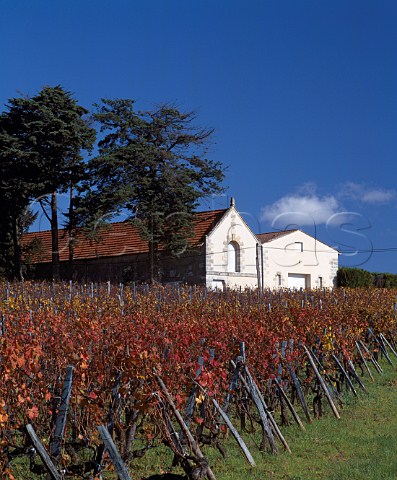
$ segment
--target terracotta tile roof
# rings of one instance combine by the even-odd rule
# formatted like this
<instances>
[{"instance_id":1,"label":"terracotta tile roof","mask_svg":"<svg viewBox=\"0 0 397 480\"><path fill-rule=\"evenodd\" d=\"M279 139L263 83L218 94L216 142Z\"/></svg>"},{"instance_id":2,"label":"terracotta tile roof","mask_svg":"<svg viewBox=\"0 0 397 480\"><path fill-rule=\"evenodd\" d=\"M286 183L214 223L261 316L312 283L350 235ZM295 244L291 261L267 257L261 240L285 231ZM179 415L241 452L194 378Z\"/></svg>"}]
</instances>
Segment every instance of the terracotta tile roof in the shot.
<instances>
[{"instance_id":1,"label":"terracotta tile roof","mask_svg":"<svg viewBox=\"0 0 397 480\"><path fill-rule=\"evenodd\" d=\"M95 258L144 253L148 253L148 242L141 237L138 228L131 223L125 222L115 222L100 230L99 234L94 238L88 238L82 231L77 233L74 240L74 259L91 259ZM225 214L226 210L212 210L214 211L198 212L194 213L194 235L189 241L191 246L199 246L204 242L205 236L209 233ZM22 243L26 245L34 240L39 241L39 252L32 254L31 263L44 263L51 262L51 253L52 249L51 236L51 230L39 232L31 232L24 235ZM59 229L59 244L60 260L65 261L69 259L68 238L66 229Z\"/></svg>"},{"instance_id":2,"label":"terracotta tile roof","mask_svg":"<svg viewBox=\"0 0 397 480\"><path fill-rule=\"evenodd\" d=\"M279 231L274 232L270 232L258 234L256 235L259 240L261 243L265 243L269 242L286 235L293 232L297 231L297 229L293 229L289 230Z\"/></svg>"}]
</instances>

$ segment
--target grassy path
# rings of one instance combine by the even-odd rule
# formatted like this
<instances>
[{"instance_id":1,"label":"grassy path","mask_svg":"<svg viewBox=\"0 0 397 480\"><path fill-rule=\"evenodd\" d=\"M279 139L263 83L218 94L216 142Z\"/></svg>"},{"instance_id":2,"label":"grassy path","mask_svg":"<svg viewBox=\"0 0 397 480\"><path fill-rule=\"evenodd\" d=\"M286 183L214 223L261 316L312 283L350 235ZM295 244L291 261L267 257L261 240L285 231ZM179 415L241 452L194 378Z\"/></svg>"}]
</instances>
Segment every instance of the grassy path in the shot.
<instances>
[{"instance_id":1,"label":"grassy path","mask_svg":"<svg viewBox=\"0 0 397 480\"><path fill-rule=\"evenodd\" d=\"M242 459L240 452L231 443L228 447L226 461L213 458L213 468L218 480L272 479L299 480L324 479L331 480L388 480L397 479L397 369L384 365L385 375L375 377L375 383L371 383L367 376L364 380L370 395L360 392L358 400L348 398L344 407L341 411L341 420L336 420L328 410L326 416L306 426L306 431L302 432L294 426L289 427L283 431L292 451L292 455L283 452L277 457L259 453L255 437L245 437L257 463L257 468L251 469Z\"/></svg>"}]
</instances>

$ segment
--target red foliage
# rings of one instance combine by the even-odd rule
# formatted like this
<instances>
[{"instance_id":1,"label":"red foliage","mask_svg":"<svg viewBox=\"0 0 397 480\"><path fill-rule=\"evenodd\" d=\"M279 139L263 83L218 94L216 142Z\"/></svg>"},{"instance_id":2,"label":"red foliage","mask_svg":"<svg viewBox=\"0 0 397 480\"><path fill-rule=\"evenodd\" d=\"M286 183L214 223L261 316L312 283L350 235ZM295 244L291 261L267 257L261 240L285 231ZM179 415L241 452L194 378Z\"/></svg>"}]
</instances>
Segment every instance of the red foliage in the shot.
<instances>
[{"instance_id":1,"label":"red foliage","mask_svg":"<svg viewBox=\"0 0 397 480\"><path fill-rule=\"evenodd\" d=\"M232 294L207 293L201 290L180 289L178 293L159 288L140 295L126 287L121 303L116 291L109 294L103 286L94 291L90 286L75 286L71 293L69 285L33 284L13 285L7 295L7 286L2 284L2 296L5 300L0 303L0 315L5 319L5 335L0 337L0 432L8 431L8 437L0 433L0 447L10 440L10 435L28 423L33 423L40 438L48 438L52 428L53 399L60 395L65 367L72 364L75 368L70 402L74 415L75 434L89 444L98 442L96 426L105 423L112 401L111 393L117 374L121 374L118 390L123 408L150 414L159 406L155 395L159 390L153 376L154 370L160 375L179 408L184 408L198 368L197 359L202 355L205 361L199 380L201 386L222 402L229 387L230 377L230 360L239 354L240 342L245 342L247 361L254 376L262 382L274 377L280 362L300 362L303 357L298 344L321 345L323 352L342 352L346 358L353 358L356 340L371 326L375 332L395 333L395 320L392 308L396 292L384 290L356 290L316 291L307 293L279 292L265 294L261 305L257 305L257 296L247 292ZM146 438L153 439L153 429L148 427ZM286 352L282 352L281 343L288 341ZM215 349L215 357L210 359L210 348ZM204 420L198 417L194 420L199 424Z\"/></svg>"}]
</instances>

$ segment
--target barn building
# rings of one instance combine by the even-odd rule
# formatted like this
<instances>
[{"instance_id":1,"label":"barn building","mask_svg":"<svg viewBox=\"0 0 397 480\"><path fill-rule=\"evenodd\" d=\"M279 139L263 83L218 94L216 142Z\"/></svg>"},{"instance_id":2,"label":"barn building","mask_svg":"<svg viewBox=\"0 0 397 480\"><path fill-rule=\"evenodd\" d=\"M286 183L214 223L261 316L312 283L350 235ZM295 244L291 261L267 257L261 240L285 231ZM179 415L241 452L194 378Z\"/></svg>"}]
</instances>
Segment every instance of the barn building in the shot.
<instances>
[{"instance_id":1,"label":"barn building","mask_svg":"<svg viewBox=\"0 0 397 480\"><path fill-rule=\"evenodd\" d=\"M176 257L160 251L160 281L165 283L174 282L205 285L209 288L254 288L258 286L265 288L312 288L333 287L338 266L338 251L300 230L291 230L254 234L237 209L232 198L230 208L195 213L194 224L194 233L183 252ZM145 282L149 277L149 243L142 238L137 227L132 222L115 222L97 231L95 235L89 237L80 232L73 239L73 262L69 262L69 236L66 230L59 230L59 243L62 278L80 281ZM34 241L36 248L33 254L25 258L25 262L34 277L40 279L51 278L51 231L27 233L22 241L26 245Z\"/></svg>"}]
</instances>

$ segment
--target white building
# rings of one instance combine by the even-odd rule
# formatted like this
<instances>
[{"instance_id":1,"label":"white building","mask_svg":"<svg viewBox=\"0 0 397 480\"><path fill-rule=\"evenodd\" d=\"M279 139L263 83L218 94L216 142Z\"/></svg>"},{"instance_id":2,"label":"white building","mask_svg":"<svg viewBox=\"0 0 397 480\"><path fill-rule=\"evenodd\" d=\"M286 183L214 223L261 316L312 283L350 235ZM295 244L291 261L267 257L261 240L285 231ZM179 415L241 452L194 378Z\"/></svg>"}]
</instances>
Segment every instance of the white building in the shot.
<instances>
[{"instance_id":1,"label":"white building","mask_svg":"<svg viewBox=\"0 0 397 480\"><path fill-rule=\"evenodd\" d=\"M271 288L329 288L334 286L338 267L338 251L300 230L289 230L276 232L256 235L262 245L264 273L264 286Z\"/></svg>"},{"instance_id":2,"label":"white building","mask_svg":"<svg viewBox=\"0 0 397 480\"><path fill-rule=\"evenodd\" d=\"M338 251L299 230L293 230L255 235L237 210L233 199L228 209L196 213L194 219L194 233L186 244L186 249L177 256L161 251L159 267L159 281L166 283L204 284L209 288L278 288L313 288L333 286L338 266ZM99 231L94 239L86 236L83 230L73 237L74 255L73 263L69 263L69 236L66 230L59 230L59 243L62 279L72 278L81 281L144 282L148 280L148 265L149 255L148 242L142 238L140 231L132 222L117 222ZM52 273L51 262L51 231L28 233L24 237L24 244L36 243L35 253L25 260L35 278L51 278Z\"/></svg>"},{"instance_id":3,"label":"white building","mask_svg":"<svg viewBox=\"0 0 397 480\"><path fill-rule=\"evenodd\" d=\"M230 208L226 210L223 216L207 235L205 243L206 273L206 284L208 288L213 288L222 289L226 287L256 288L258 284L258 277L256 261L256 254L258 239L245 222L235 207L233 198Z\"/></svg>"},{"instance_id":4,"label":"white building","mask_svg":"<svg viewBox=\"0 0 397 480\"><path fill-rule=\"evenodd\" d=\"M238 212L232 199L231 206L207 235L205 252L206 262L206 284L208 288L241 287L255 288L259 285L265 288L328 288L334 286L338 265L338 251L300 230L291 230L266 233L255 235Z\"/></svg>"}]
</instances>

